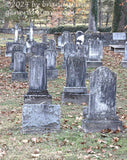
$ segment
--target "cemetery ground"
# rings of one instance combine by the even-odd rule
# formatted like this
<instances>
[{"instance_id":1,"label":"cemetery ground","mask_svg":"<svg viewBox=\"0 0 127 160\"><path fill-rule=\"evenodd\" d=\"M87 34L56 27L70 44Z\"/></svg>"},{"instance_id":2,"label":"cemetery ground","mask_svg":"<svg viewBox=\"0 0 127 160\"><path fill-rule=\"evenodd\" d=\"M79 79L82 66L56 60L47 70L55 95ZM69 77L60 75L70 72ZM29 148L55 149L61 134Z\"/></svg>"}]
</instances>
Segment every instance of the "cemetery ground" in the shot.
<instances>
[{"instance_id":1,"label":"cemetery ground","mask_svg":"<svg viewBox=\"0 0 127 160\"><path fill-rule=\"evenodd\" d=\"M54 160L73 160L92 159L90 160L99 159L118 159L123 160L127 159L127 69L122 68L120 64L123 56L119 53L114 53L113 51L109 51L109 47L105 47L103 51L104 56L103 61L103 66L107 67L117 74L117 89L116 102L117 114L122 121L124 130L120 133L119 127L117 131L113 132L109 130L104 130L100 133L95 133L89 134L83 133L81 127L82 123L82 119L83 107L87 104L83 103L82 105L77 105L69 103L63 104L61 102L61 93L63 91L65 84L65 70L61 70L61 65L63 61L63 55L59 53L57 58L58 80L48 81L48 91L52 96L53 100L53 104L61 104L61 131L58 133L49 133L41 135L24 135L21 133L22 121L22 110L23 100L24 94L26 94L28 90L28 82L11 82L11 71L9 71L9 66L12 58L5 57L5 42L1 45L2 53L0 56L0 159L11 160L25 160L29 159ZM86 81L87 89L89 86L89 80ZM94 70L89 68L87 70L89 73ZM27 68L28 71L28 65Z\"/></svg>"}]
</instances>

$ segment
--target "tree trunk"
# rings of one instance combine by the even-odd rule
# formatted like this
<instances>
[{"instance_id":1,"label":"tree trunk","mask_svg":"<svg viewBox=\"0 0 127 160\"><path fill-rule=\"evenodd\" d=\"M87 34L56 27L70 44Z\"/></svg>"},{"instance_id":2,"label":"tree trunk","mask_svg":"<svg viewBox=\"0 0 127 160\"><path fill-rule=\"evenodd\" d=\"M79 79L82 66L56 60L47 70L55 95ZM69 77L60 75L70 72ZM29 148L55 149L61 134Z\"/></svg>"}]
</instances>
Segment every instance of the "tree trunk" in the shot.
<instances>
[{"instance_id":1,"label":"tree trunk","mask_svg":"<svg viewBox=\"0 0 127 160\"><path fill-rule=\"evenodd\" d=\"M101 28L102 21L102 17L101 6L101 0L99 0L99 27Z\"/></svg>"}]
</instances>

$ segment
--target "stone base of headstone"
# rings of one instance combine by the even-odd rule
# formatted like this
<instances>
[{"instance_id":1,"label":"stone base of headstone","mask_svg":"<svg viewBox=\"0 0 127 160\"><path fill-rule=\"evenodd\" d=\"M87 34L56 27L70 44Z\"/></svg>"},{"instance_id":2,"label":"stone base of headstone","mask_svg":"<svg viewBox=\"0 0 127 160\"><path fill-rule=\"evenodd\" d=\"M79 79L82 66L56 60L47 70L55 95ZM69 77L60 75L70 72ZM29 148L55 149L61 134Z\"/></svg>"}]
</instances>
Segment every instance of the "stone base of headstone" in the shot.
<instances>
[{"instance_id":1,"label":"stone base of headstone","mask_svg":"<svg viewBox=\"0 0 127 160\"><path fill-rule=\"evenodd\" d=\"M64 103L68 102L77 104L86 103L88 104L89 100L89 94L87 94L87 90L86 87L66 87L65 86L64 91L62 94L62 103Z\"/></svg>"},{"instance_id":2,"label":"stone base of headstone","mask_svg":"<svg viewBox=\"0 0 127 160\"><path fill-rule=\"evenodd\" d=\"M99 132L105 129L109 129L113 131L115 131L119 129L122 131L123 130L122 123L121 121L117 120L93 120L85 119L87 120L83 120L82 123L82 128L84 132L89 133L95 132Z\"/></svg>"},{"instance_id":3,"label":"stone base of headstone","mask_svg":"<svg viewBox=\"0 0 127 160\"><path fill-rule=\"evenodd\" d=\"M60 131L60 117L61 119L60 106L58 105L46 105L42 103L40 104L24 104L22 108L22 133L24 134L28 134L30 133L35 134L39 134L43 133L52 132Z\"/></svg>"},{"instance_id":4,"label":"stone base of headstone","mask_svg":"<svg viewBox=\"0 0 127 160\"><path fill-rule=\"evenodd\" d=\"M11 77L12 81L22 81L22 82L27 80L27 76L28 77L26 72L12 72L12 79Z\"/></svg>"},{"instance_id":5,"label":"stone base of headstone","mask_svg":"<svg viewBox=\"0 0 127 160\"><path fill-rule=\"evenodd\" d=\"M87 61L87 67L90 68L94 68L95 67L96 68L102 66L102 62L100 61Z\"/></svg>"},{"instance_id":6,"label":"stone base of headstone","mask_svg":"<svg viewBox=\"0 0 127 160\"><path fill-rule=\"evenodd\" d=\"M127 68L127 61L122 60L121 65L123 68Z\"/></svg>"},{"instance_id":7,"label":"stone base of headstone","mask_svg":"<svg viewBox=\"0 0 127 160\"><path fill-rule=\"evenodd\" d=\"M48 91L43 91L45 92L28 92L27 95L24 95L24 103L27 104L41 104L39 103L47 104L51 104L52 102L52 97L53 96L49 95Z\"/></svg>"},{"instance_id":8,"label":"stone base of headstone","mask_svg":"<svg viewBox=\"0 0 127 160\"><path fill-rule=\"evenodd\" d=\"M52 80L57 79L58 75L58 70L56 69L47 69L47 78L48 80Z\"/></svg>"}]
</instances>

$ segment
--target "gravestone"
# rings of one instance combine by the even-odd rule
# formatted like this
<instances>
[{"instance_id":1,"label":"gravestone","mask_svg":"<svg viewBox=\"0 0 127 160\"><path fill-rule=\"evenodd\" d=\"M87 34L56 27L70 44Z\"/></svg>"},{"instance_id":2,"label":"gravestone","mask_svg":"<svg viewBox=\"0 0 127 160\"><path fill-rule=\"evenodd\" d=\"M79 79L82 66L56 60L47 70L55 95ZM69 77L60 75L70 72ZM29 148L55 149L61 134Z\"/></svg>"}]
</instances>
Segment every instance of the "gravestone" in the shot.
<instances>
[{"instance_id":1,"label":"gravestone","mask_svg":"<svg viewBox=\"0 0 127 160\"><path fill-rule=\"evenodd\" d=\"M97 67L102 66L101 58L102 56L102 50L101 52L102 48L100 44L100 40L97 38L96 40L90 39L89 40L89 53L88 57L87 66L91 68L93 67Z\"/></svg>"},{"instance_id":2,"label":"gravestone","mask_svg":"<svg viewBox=\"0 0 127 160\"><path fill-rule=\"evenodd\" d=\"M125 43L125 49L124 58L123 58L121 63L122 67L127 68L127 40Z\"/></svg>"},{"instance_id":3,"label":"gravestone","mask_svg":"<svg viewBox=\"0 0 127 160\"><path fill-rule=\"evenodd\" d=\"M37 55L36 56L32 56L30 59L29 64L29 89L27 93L24 97L24 103L27 104L39 104L37 103L51 104L52 100L51 94L50 96L47 90L47 63L45 58L41 56Z\"/></svg>"},{"instance_id":4,"label":"gravestone","mask_svg":"<svg viewBox=\"0 0 127 160\"><path fill-rule=\"evenodd\" d=\"M39 43L35 42L31 47L31 53L34 53L32 54L37 55L44 56L44 52L47 48L47 45L44 43Z\"/></svg>"},{"instance_id":5,"label":"gravestone","mask_svg":"<svg viewBox=\"0 0 127 160\"><path fill-rule=\"evenodd\" d=\"M60 49L62 45L61 42L62 36L60 36L62 35L58 36L58 46Z\"/></svg>"},{"instance_id":6,"label":"gravestone","mask_svg":"<svg viewBox=\"0 0 127 160\"><path fill-rule=\"evenodd\" d=\"M17 44L18 44L20 43L12 42L7 42L6 44L6 48L5 57L11 57L12 55L12 51L13 47Z\"/></svg>"},{"instance_id":7,"label":"gravestone","mask_svg":"<svg viewBox=\"0 0 127 160\"><path fill-rule=\"evenodd\" d=\"M62 102L69 102L73 103L80 104L84 102L88 103L89 95L87 93L87 89L85 85L86 68L86 60L84 56L85 55L81 55L78 53L74 53L70 55L69 55L66 62L66 87L64 87L64 92L62 94Z\"/></svg>"},{"instance_id":8,"label":"gravestone","mask_svg":"<svg viewBox=\"0 0 127 160\"><path fill-rule=\"evenodd\" d=\"M64 53L64 45L67 43L71 43L72 39L70 32L66 31L65 30L62 34L61 41L61 53Z\"/></svg>"},{"instance_id":9,"label":"gravestone","mask_svg":"<svg viewBox=\"0 0 127 160\"><path fill-rule=\"evenodd\" d=\"M9 69L12 70L14 69L14 56L15 52L20 52L18 51L23 52L24 52L24 45L19 43L14 43L12 46L12 50L11 63Z\"/></svg>"},{"instance_id":10,"label":"gravestone","mask_svg":"<svg viewBox=\"0 0 127 160\"><path fill-rule=\"evenodd\" d=\"M82 127L85 132L98 132L104 129L106 129L117 130L119 127L122 131L122 123L123 122L119 121L117 114L116 116L116 78L117 78L116 74L105 67L100 67L95 70L95 71L91 73L90 80L90 87L89 104L88 108L84 110L83 117Z\"/></svg>"},{"instance_id":11,"label":"gravestone","mask_svg":"<svg viewBox=\"0 0 127 160\"><path fill-rule=\"evenodd\" d=\"M46 33L42 35L42 43L46 43L47 45L47 34Z\"/></svg>"},{"instance_id":12,"label":"gravestone","mask_svg":"<svg viewBox=\"0 0 127 160\"><path fill-rule=\"evenodd\" d=\"M48 49L52 50L56 50L56 44L55 40L49 39L49 45Z\"/></svg>"},{"instance_id":13,"label":"gravestone","mask_svg":"<svg viewBox=\"0 0 127 160\"><path fill-rule=\"evenodd\" d=\"M12 72L12 81L26 81L27 79L27 73L25 71L25 54L22 52L15 52L14 55L14 72Z\"/></svg>"},{"instance_id":14,"label":"gravestone","mask_svg":"<svg viewBox=\"0 0 127 160\"><path fill-rule=\"evenodd\" d=\"M45 49L45 54L44 52L45 57L47 60L47 78L48 80L52 80L57 79L58 71L56 68L56 57L57 53L56 55L56 50L47 49L46 51Z\"/></svg>"},{"instance_id":15,"label":"gravestone","mask_svg":"<svg viewBox=\"0 0 127 160\"><path fill-rule=\"evenodd\" d=\"M33 39L33 22L30 22L30 40L32 43Z\"/></svg>"},{"instance_id":16,"label":"gravestone","mask_svg":"<svg viewBox=\"0 0 127 160\"><path fill-rule=\"evenodd\" d=\"M18 34L18 25L16 23L15 28L15 36L14 41L17 43L19 39Z\"/></svg>"},{"instance_id":17,"label":"gravestone","mask_svg":"<svg viewBox=\"0 0 127 160\"><path fill-rule=\"evenodd\" d=\"M84 33L81 31L77 31L75 34L75 41L76 45L78 45L79 46L84 44Z\"/></svg>"},{"instance_id":18,"label":"gravestone","mask_svg":"<svg viewBox=\"0 0 127 160\"><path fill-rule=\"evenodd\" d=\"M75 53L76 51L76 45L75 45L72 43L66 43L64 46L64 60L62 65L62 69L66 69L66 61L69 55Z\"/></svg>"}]
</instances>

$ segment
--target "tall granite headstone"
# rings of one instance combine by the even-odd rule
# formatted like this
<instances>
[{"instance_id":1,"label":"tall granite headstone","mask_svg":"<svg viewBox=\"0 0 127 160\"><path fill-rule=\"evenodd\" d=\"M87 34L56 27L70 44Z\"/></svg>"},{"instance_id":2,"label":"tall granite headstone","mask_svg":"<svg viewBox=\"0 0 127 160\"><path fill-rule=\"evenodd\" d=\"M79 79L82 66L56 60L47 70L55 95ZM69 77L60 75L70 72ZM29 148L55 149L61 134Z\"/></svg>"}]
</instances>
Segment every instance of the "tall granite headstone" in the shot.
<instances>
[{"instance_id":1,"label":"tall granite headstone","mask_svg":"<svg viewBox=\"0 0 127 160\"><path fill-rule=\"evenodd\" d=\"M116 78L117 78L116 74L107 68L105 67L100 67L95 70L95 71L91 73L90 80L90 90L89 105L87 109L88 110L88 114L86 114L86 107L84 112L84 114L83 112L84 118L82 123L82 127L85 132L97 132L102 130L105 129L117 130L119 127L122 131L122 122L121 122L116 114Z\"/></svg>"},{"instance_id":2,"label":"tall granite headstone","mask_svg":"<svg viewBox=\"0 0 127 160\"><path fill-rule=\"evenodd\" d=\"M26 57L24 53L22 52L15 52L14 55L14 72L12 72L12 81L26 81L27 79L27 73L25 71L25 57Z\"/></svg>"},{"instance_id":3,"label":"tall granite headstone","mask_svg":"<svg viewBox=\"0 0 127 160\"><path fill-rule=\"evenodd\" d=\"M39 104L37 103L51 104L52 100L51 94L50 96L47 90L47 64L46 59L42 56L33 56L30 58L29 65L29 89L27 93L24 97L24 103L29 104Z\"/></svg>"},{"instance_id":4,"label":"tall granite headstone","mask_svg":"<svg viewBox=\"0 0 127 160\"><path fill-rule=\"evenodd\" d=\"M127 68L127 40L125 43L125 49L124 56L121 63L122 67Z\"/></svg>"},{"instance_id":5,"label":"tall granite headstone","mask_svg":"<svg viewBox=\"0 0 127 160\"><path fill-rule=\"evenodd\" d=\"M64 87L64 92L62 94L62 102L69 102L73 103L80 104L84 102L88 103L89 95L87 94L87 90L85 84L86 68L86 60L84 56L76 53L72 53L74 54L69 55L66 62L66 87Z\"/></svg>"}]
</instances>

